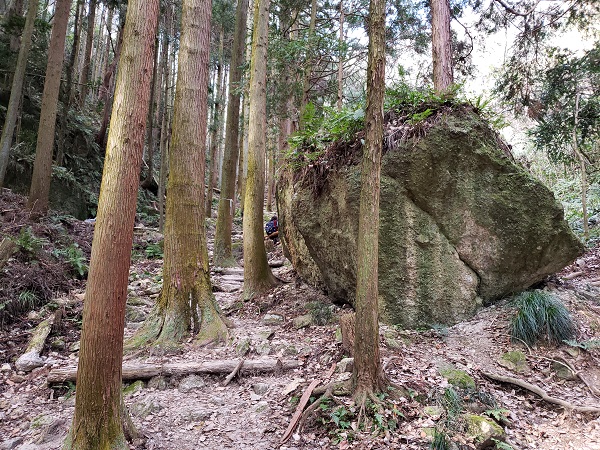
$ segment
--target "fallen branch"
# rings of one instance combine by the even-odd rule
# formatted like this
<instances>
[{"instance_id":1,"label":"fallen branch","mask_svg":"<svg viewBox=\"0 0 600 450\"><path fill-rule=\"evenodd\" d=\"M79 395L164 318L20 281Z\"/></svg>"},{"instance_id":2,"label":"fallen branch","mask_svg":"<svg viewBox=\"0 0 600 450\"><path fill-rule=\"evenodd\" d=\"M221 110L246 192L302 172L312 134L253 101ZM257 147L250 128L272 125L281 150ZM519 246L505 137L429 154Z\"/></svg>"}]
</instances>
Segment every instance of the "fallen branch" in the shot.
<instances>
[{"instance_id":1,"label":"fallen branch","mask_svg":"<svg viewBox=\"0 0 600 450\"><path fill-rule=\"evenodd\" d=\"M36 368L44 365L44 360L41 359L40 354L45 344L46 339L50 333L55 318L54 314L41 322L40 322L33 332L26 350L24 354L19 357L15 363L17 370L28 372Z\"/></svg>"},{"instance_id":2,"label":"fallen branch","mask_svg":"<svg viewBox=\"0 0 600 450\"><path fill-rule=\"evenodd\" d=\"M585 272L581 271L576 271L578 272L573 272L567 275L560 277L564 280L571 280L583 274Z\"/></svg>"},{"instance_id":3,"label":"fallen branch","mask_svg":"<svg viewBox=\"0 0 600 450\"><path fill-rule=\"evenodd\" d=\"M308 387L302 396L294 414L288 427L286 431L280 440L281 445L289 440L301 417L304 409L307 404L314 389L320 382L320 380L314 380Z\"/></svg>"},{"instance_id":4,"label":"fallen branch","mask_svg":"<svg viewBox=\"0 0 600 450\"><path fill-rule=\"evenodd\" d=\"M483 371L481 373L486 377L496 381L513 384L536 394L541 397L544 401L575 411L585 413L600 413L600 406L578 406L564 400L549 396L544 390L537 386L516 378Z\"/></svg>"},{"instance_id":5,"label":"fallen branch","mask_svg":"<svg viewBox=\"0 0 600 450\"><path fill-rule=\"evenodd\" d=\"M209 374L230 374L240 362L237 360L219 360L217 361L209 361L185 363L152 364L144 363L124 363L122 367L122 380L139 380L148 379L158 376L183 376L202 373ZM244 361L243 368L243 372L274 372L280 370L287 370L300 367L303 364L297 360L282 360L270 358L251 360ZM50 385L69 381L76 382L77 367L66 367L68 368L54 369L48 375L47 383Z\"/></svg>"},{"instance_id":6,"label":"fallen branch","mask_svg":"<svg viewBox=\"0 0 600 450\"><path fill-rule=\"evenodd\" d=\"M222 384L222 386L227 386L232 380L239 372L244 364L245 359L241 359L234 369L226 378Z\"/></svg>"}]
</instances>

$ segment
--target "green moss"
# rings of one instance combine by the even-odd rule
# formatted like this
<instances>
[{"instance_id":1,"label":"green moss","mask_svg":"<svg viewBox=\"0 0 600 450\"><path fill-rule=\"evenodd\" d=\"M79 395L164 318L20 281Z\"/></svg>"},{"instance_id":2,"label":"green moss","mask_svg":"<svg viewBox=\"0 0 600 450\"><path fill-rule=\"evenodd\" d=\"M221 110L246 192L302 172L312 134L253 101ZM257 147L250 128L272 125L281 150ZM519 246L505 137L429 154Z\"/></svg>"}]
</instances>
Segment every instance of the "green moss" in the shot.
<instances>
[{"instance_id":1,"label":"green moss","mask_svg":"<svg viewBox=\"0 0 600 450\"><path fill-rule=\"evenodd\" d=\"M502 440L505 435L504 429L490 418L482 416L470 414L463 415L467 425L468 433L477 443L482 443L493 439Z\"/></svg>"},{"instance_id":2,"label":"green moss","mask_svg":"<svg viewBox=\"0 0 600 450\"><path fill-rule=\"evenodd\" d=\"M125 396L129 396L141 390L145 387L145 383L141 380L138 380L133 383L130 384L123 388L123 395Z\"/></svg>"},{"instance_id":3,"label":"green moss","mask_svg":"<svg viewBox=\"0 0 600 450\"><path fill-rule=\"evenodd\" d=\"M465 371L454 368L448 367L438 368L440 375L447 379L449 383L455 386L465 389L474 389L476 386L474 379L465 372Z\"/></svg>"},{"instance_id":4,"label":"green moss","mask_svg":"<svg viewBox=\"0 0 600 450\"><path fill-rule=\"evenodd\" d=\"M511 351L503 354L501 358L501 364L510 369L514 371L519 373L527 371L529 368L527 363L526 356L522 351Z\"/></svg>"}]
</instances>

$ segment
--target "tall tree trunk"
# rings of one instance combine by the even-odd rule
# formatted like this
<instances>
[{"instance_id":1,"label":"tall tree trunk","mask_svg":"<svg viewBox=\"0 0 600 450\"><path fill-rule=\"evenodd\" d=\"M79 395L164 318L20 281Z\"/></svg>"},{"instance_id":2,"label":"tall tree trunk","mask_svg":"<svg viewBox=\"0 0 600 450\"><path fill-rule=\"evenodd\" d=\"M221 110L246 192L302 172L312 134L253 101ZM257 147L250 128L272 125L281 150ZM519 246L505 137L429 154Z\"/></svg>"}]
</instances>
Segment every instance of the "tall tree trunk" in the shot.
<instances>
[{"instance_id":1,"label":"tall tree trunk","mask_svg":"<svg viewBox=\"0 0 600 450\"><path fill-rule=\"evenodd\" d=\"M112 29L114 12L114 8L110 7L109 9L108 16L106 23L106 39L103 48L103 54L102 59L103 63L98 74L98 78L102 77L102 73L106 73L106 69L108 65L112 43ZM105 96L106 90L103 90L103 85L98 86L98 99L100 100L106 97Z\"/></svg>"},{"instance_id":2,"label":"tall tree trunk","mask_svg":"<svg viewBox=\"0 0 600 450\"><path fill-rule=\"evenodd\" d=\"M267 211L273 211L274 188L276 168L277 150L277 146L275 138L272 134L268 140L268 143L270 140L270 145L267 145L266 152L266 166L267 164L266 177L267 190L266 207Z\"/></svg>"},{"instance_id":3,"label":"tall tree trunk","mask_svg":"<svg viewBox=\"0 0 600 450\"><path fill-rule=\"evenodd\" d=\"M576 95L576 100L574 116L574 124L572 132L572 137L573 149L579 163L581 176L581 191L582 213L584 238L586 242L589 240L589 230L587 204L587 194L588 186L585 157L579 148L577 136L577 129L579 121L579 102L581 93L577 92Z\"/></svg>"},{"instance_id":4,"label":"tall tree trunk","mask_svg":"<svg viewBox=\"0 0 600 450\"><path fill-rule=\"evenodd\" d=\"M221 179L221 190L216 224L213 260L215 265L223 265L232 259L231 239L233 219L235 208L235 188L237 161L240 153L239 140L240 114L240 100L239 85L242 79L242 69L246 37L246 26L249 2L248 0L238 0L236 12L234 41L232 50L229 82L224 152ZM243 166L238 176L243 178Z\"/></svg>"},{"instance_id":5,"label":"tall tree trunk","mask_svg":"<svg viewBox=\"0 0 600 450\"><path fill-rule=\"evenodd\" d=\"M85 296L75 411L72 427L63 447L67 450L127 449L122 424L127 415L121 405L121 380L125 310L140 166L142 156L151 79L154 45L159 7L159 0L129 0L124 35L123 58L119 68L114 107L120 113L112 117L97 214L87 287Z\"/></svg>"},{"instance_id":6,"label":"tall tree trunk","mask_svg":"<svg viewBox=\"0 0 600 450\"><path fill-rule=\"evenodd\" d=\"M177 84L175 98L172 139L169 154L169 174L167 195L164 249L163 287L155 312L131 341L133 345L142 345L155 339L154 344L159 347L174 347L192 331L198 333L197 340L202 343L225 340L227 329L218 312L211 287L205 230L204 193L205 154L207 123L207 97L209 55L211 4L210 0L183 0L182 25L179 51Z\"/></svg>"},{"instance_id":7,"label":"tall tree trunk","mask_svg":"<svg viewBox=\"0 0 600 450\"><path fill-rule=\"evenodd\" d=\"M219 51L217 71L214 86L214 101L213 118L210 136L209 164L208 185L205 210L206 210L206 216L210 218L212 215L212 208L213 190L216 180L216 172L218 167L217 154L220 138L219 130L222 119L221 114L224 99L222 94L224 82L223 74L224 52L224 29L221 24L219 36Z\"/></svg>"},{"instance_id":8,"label":"tall tree trunk","mask_svg":"<svg viewBox=\"0 0 600 450\"><path fill-rule=\"evenodd\" d=\"M241 108L239 125L238 148L239 153L237 173L237 178L235 190L236 198L239 198L239 204L241 216L243 217L244 193L245 174L244 171L245 164L244 149L244 142L247 126L246 128L245 115L245 101L240 101L240 106ZM215 249L216 247L216 235L215 237Z\"/></svg>"},{"instance_id":9,"label":"tall tree trunk","mask_svg":"<svg viewBox=\"0 0 600 450\"><path fill-rule=\"evenodd\" d=\"M72 76L80 40L79 19L79 15L82 8L83 0L78 0L75 11L73 43L68 63L66 69L66 80L65 85L62 111L57 139L57 154L55 162L57 166L62 166L64 155L64 149L66 142L69 109L74 98Z\"/></svg>"},{"instance_id":10,"label":"tall tree trunk","mask_svg":"<svg viewBox=\"0 0 600 450\"><path fill-rule=\"evenodd\" d=\"M49 46L47 67L41 106L40 120L37 139L36 152L31 185L27 206L31 211L33 216L40 216L47 213L52 172L52 158L58 101L65 46L66 33L71 4L71 0L56 0L54 22Z\"/></svg>"},{"instance_id":11,"label":"tall tree trunk","mask_svg":"<svg viewBox=\"0 0 600 450\"><path fill-rule=\"evenodd\" d=\"M246 181L245 203L243 224L244 270L244 299L250 299L266 291L276 284L276 280L271 271L267 261L263 237L263 215L265 180L265 141L267 132L266 121L266 84L269 7L269 0L255 0L254 25L250 74L250 92L248 155L248 171Z\"/></svg>"},{"instance_id":12,"label":"tall tree trunk","mask_svg":"<svg viewBox=\"0 0 600 450\"><path fill-rule=\"evenodd\" d=\"M141 182L141 187L145 189L150 189L154 184L154 158L157 134L155 130L154 118L156 111L155 95L158 73L158 35L156 38L156 48L153 69L153 74L151 88L151 94L149 102L147 133L147 150L146 154L147 160L147 171L145 179Z\"/></svg>"},{"instance_id":13,"label":"tall tree trunk","mask_svg":"<svg viewBox=\"0 0 600 450\"><path fill-rule=\"evenodd\" d=\"M37 15L39 0L29 0L28 10L25 25L22 36L20 48L12 84L10 96L0 140L0 189L2 188L9 160L10 151L18 116L19 105L21 101L22 92L25 76L28 55L30 51L35 20Z\"/></svg>"},{"instance_id":14,"label":"tall tree trunk","mask_svg":"<svg viewBox=\"0 0 600 450\"><path fill-rule=\"evenodd\" d=\"M159 230L162 234L164 230L164 209L167 174L168 172L168 147L170 138L169 133L171 112L170 89L171 85L170 72L170 64L171 52L169 52L170 46L170 40L173 33L173 6L167 3L165 17L165 29L163 34L162 55L161 59L163 66L162 71L163 85L161 106L162 110L161 115L162 119L160 145L160 150L161 154L158 193Z\"/></svg>"},{"instance_id":15,"label":"tall tree trunk","mask_svg":"<svg viewBox=\"0 0 600 450\"><path fill-rule=\"evenodd\" d=\"M300 113L300 129L304 129L304 117L309 100L310 88L311 90L310 81L312 72L314 41L314 39L316 24L317 0L312 0L311 5L311 16L308 33L308 41L307 60L305 63L302 95Z\"/></svg>"},{"instance_id":16,"label":"tall tree trunk","mask_svg":"<svg viewBox=\"0 0 600 450\"><path fill-rule=\"evenodd\" d=\"M113 60L109 66L104 76L103 83L101 87L101 94L105 98L103 112L103 119L99 130L95 139L96 143L102 147L104 147L106 143L106 134L112 113L113 104L111 92L113 92L114 80L115 80L116 68L119 62L123 38L123 22L119 33L117 46Z\"/></svg>"},{"instance_id":17,"label":"tall tree trunk","mask_svg":"<svg viewBox=\"0 0 600 450\"><path fill-rule=\"evenodd\" d=\"M23 15L24 7L24 0L14 0L11 4L8 10L8 15L7 13L8 18L15 16L21 17ZM19 51L21 40L19 35L14 34L10 36L10 48L11 52L15 52Z\"/></svg>"},{"instance_id":18,"label":"tall tree trunk","mask_svg":"<svg viewBox=\"0 0 600 450\"><path fill-rule=\"evenodd\" d=\"M95 19L97 0L90 0L87 22L86 43L82 71L79 104L83 105L87 96L89 85L88 87L90 72L90 64L93 42Z\"/></svg>"},{"instance_id":19,"label":"tall tree trunk","mask_svg":"<svg viewBox=\"0 0 600 450\"><path fill-rule=\"evenodd\" d=\"M381 364L379 348L378 299L378 245L379 223L380 171L383 138L383 113L385 82L385 0L371 0L369 11L369 49L367 75L367 104L365 118L366 133L361 170L361 183L357 248L357 282L355 306L356 314L355 323L354 362L353 385L355 397L363 402L366 396L382 390L386 384Z\"/></svg>"},{"instance_id":20,"label":"tall tree trunk","mask_svg":"<svg viewBox=\"0 0 600 450\"><path fill-rule=\"evenodd\" d=\"M431 13L433 68L434 89L439 94L445 93L454 81L452 59L452 53L450 27L451 17L449 0L431 0Z\"/></svg>"},{"instance_id":21,"label":"tall tree trunk","mask_svg":"<svg viewBox=\"0 0 600 450\"><path fill-rule=\"evenodd\" d=\"M342 108L343 92L343 63L345 38L344 37L344 15L343 0L340 0L339 8L340 14L340 22L339 29L340 27L339 45L338 68L337 80L338 84L337 95L337 108L340 112Z\"/></svg>"}]
</instances>

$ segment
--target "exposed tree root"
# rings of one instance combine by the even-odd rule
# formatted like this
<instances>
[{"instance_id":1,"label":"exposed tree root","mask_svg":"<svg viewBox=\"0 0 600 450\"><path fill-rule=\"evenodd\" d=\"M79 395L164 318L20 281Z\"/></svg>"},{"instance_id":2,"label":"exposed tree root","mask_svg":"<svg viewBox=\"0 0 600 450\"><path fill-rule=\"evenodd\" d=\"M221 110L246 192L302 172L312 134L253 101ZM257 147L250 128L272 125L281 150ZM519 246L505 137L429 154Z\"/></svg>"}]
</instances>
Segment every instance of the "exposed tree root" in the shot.
<instances>
[{"instance_id":1,"label":"exposed tree root","mask_svg":"<svg viewBox=\"0 0 600 450\"><path fill-rule=\"evenodd\" d=\"M579 412L588 413L600 413L600 406L593 405L587 406L583 406L575 405L567 401L549 396L544 390L537 386L516 378L482 371L481 373L488 378L496 381L513 384L536 394L542 398L546 402L560 406L564 408Z\"/></svg>"}]
</instances>

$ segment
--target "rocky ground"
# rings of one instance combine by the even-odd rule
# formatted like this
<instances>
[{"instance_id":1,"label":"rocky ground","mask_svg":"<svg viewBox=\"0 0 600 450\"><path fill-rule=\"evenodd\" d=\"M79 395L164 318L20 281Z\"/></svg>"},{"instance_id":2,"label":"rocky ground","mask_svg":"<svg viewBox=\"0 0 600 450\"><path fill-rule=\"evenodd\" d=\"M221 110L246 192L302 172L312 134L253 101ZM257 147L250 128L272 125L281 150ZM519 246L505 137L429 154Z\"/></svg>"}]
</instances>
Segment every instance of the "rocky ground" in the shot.
<instances>
[{"instance_id":1,"label":"rocky ground","mask_svg":"<svg viewBox=\"0 0 600 450\"><path fill-rule=\"evenodd\" d=\"M232 324L228 345L208 348L194 346L191 340L183 345L181 353L167 357L143 353L125 356L126 362L167 363L276 358L299 361L299 368L268 373L243 371L224 387L225 375L193 375L182 377L157 377L127 386L124 396L133 421L145 438L134 443L131 448L176 450L228 448L237 449L430 449L433 428L446 431L454 448L483 448L467 430L466 413L497 419L504 429L504 449L600 449L600 414L581 413L561 408L514 384L498 383L483 375L488 372L507 375L539 386L551 396L579 405L599 405L600 373L594 341L600 327L600 251L597 247L553 279L546 287L559 295L570 310L577 324L577 342L570 346L529 348L509 340L508 325L515 309L506 301L481 310L472 320L448 328L440 327L418 331L406 331L383 325L381 331L382 358L386 373L404 396L385 398L369 430L356 429L357 413L348 397L338 396L318 409L286 443L280 444L302 394L313 380L327 381L335 364L331 379L347 379L350 374L338 330L338 317L347 311L329 303L325 296L300 281L277 246L268 257L282 283L267 295L246 304L240 300L242 268L213 271L216 299ZM78 332L81 318L81 289L55 299L53 308L43 308L0 331L0 449L59 449L74 412L75 385L68 383L48 387L47 378L50 370L76 364ZM126 335L130 335L139 327L160 291L161 265L157 249L149 251L139 248L131 267ZM24 350L33 327L56 309L63 311L43 349L44 365L30 372L16 371L15 360ZM138 226L136 242L156 242L161 238L154 230ZM508 351L522 351L522 361L505 357ZM557 361L568 363L576 373L564 373ZM233 240L239 244L241 237L238 231ZM448 399L453 392L457 395L452 404Z\"/></svg>"}]
</instances>

